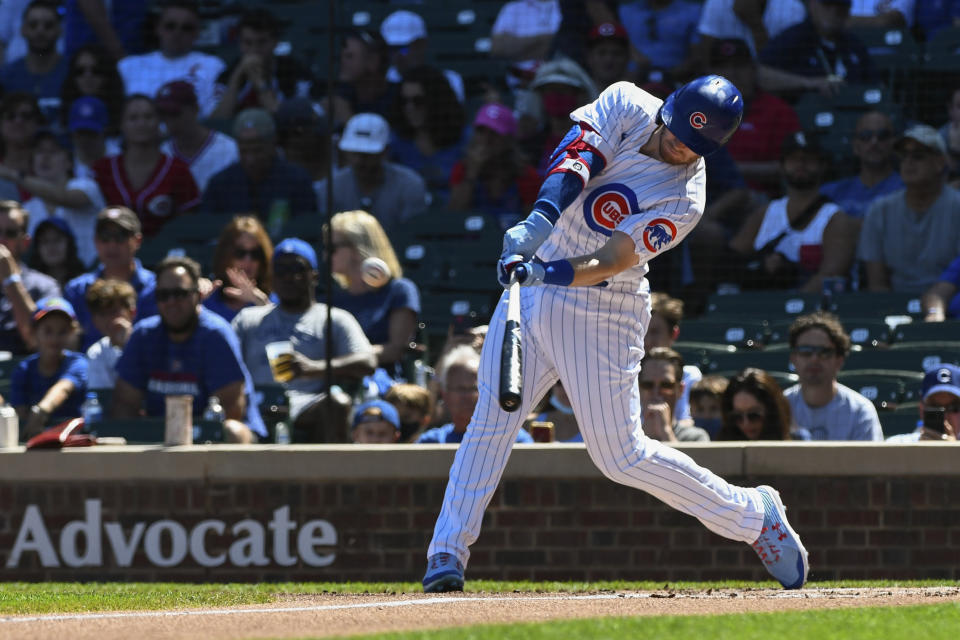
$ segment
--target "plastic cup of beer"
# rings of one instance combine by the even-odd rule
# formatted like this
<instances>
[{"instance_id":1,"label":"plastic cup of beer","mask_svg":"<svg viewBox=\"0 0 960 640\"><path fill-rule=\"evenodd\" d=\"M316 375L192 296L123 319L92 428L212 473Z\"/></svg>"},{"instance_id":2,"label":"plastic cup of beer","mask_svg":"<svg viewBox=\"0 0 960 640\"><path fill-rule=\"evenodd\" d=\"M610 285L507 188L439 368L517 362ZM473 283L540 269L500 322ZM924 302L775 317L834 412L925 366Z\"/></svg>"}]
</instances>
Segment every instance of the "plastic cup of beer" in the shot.
<instances>
[{"instance_id":1,"label":"plastic cup of beer","mask_svg":"<svg viewBox=\"0 0 960 640\"><path fill-rule=\"evenodd\" d=\"M553 442L555 438L554 431L554 423L549 421L535 421L530 423L530 433L533 440L538 443L548 443Z\"/></svg>"},{"instance_id":2,"label":"plastic cup of beer","mask_svg":"<svg viewBox=\"0 0 960 640\"><path fill-rule=\"evenodd\" d=\"M268 361L274 380L279 383L284 383L288 382L293 378L293 374L290 368L290 360L294 351L293 344L289 341L279 341L266 344L265 348Z\"/></svg>"},{"instance_id":3,"label":"plastic cup of beer","mask_svg":"<svg viewBox=\"0 0 960 640\"><path fill-rule=\"evenodd\" d=\"M193 404L193 395L166 395L165 400L165 430L164 445L169 446L184 446L193 444L193 418L192 414Z\"/></svg>"}]
</instances>

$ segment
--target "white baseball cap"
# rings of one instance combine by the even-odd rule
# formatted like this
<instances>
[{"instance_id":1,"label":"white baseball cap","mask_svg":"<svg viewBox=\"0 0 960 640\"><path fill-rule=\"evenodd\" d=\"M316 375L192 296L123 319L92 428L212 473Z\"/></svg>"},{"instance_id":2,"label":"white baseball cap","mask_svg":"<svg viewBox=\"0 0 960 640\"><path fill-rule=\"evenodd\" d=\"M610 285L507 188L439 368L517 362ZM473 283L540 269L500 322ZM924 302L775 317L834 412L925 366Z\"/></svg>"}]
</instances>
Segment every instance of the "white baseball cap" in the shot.
<instances>
[{"instance_id":1,"label":"white baseball cap","mask_svg":"<svg viewBox=\"0 0 960 640\"><path fill-rule=\"evenodd\" d=\"M381 34L389 46L404 46L427 36L426 25L422 17L415 13L407 10L398 10L386 17L380 27Z\"/></svg>"},{"instance_id":2,"label":"white baseball cap","mask_svg":"<svg viewBox=\"0 0 960 640\"><path fill-rule=\"evenodd\" d=\"M374 154L382 153L386 148L390 137L390 129L386 120L380 115L373 113L361 113L353 116L347 123L338 146L341 151Z\"/></svg>"}]
</instances>

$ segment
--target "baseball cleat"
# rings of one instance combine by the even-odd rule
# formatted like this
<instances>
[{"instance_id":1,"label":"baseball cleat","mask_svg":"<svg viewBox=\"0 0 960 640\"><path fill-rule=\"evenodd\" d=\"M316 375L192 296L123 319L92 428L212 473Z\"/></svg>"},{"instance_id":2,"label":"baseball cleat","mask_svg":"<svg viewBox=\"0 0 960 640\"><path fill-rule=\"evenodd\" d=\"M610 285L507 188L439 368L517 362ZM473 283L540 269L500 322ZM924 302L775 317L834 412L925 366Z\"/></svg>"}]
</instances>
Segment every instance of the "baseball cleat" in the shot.
<instances>
[{"instance_id":1,"label":"baseball cleat","mask_svg":"<svg viewBox=\"0 0 960 640\"><path fill-rule=\"evenodd\" d=\"M425 593L437 593L459 591L463 591L464 583L464 566L452 553L439 553L428 558L427 570L423 580L423 588Z\"/></svg>"},{"instance_id":2,"label":"baseball cleat","mask_svg":"<svg viewBox=\"0 0 960 640\"><path fill-rule=\"evenodd\" d=\"M808 555L797 534L788 523L784 506L777 491L769 486L756 487L762 498L765 512L762 530L757 540L751 545L760 557L769 573L786 589L798 589L806 582L809 570Z\"/></svg>"}]
</instances>

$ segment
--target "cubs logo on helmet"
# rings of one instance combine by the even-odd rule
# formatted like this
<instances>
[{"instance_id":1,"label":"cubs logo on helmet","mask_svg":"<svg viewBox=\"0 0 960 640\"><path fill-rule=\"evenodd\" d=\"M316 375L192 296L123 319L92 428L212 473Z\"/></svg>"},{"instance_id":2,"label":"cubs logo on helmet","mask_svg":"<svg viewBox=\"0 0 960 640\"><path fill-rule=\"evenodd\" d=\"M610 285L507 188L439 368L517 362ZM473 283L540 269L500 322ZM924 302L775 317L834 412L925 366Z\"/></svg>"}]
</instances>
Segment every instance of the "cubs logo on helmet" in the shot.
<instances>
[{"instance_id":1,"label":"cubs logo on helmet","mask_svg":"<svg viewBox=\"0 0 960 640\"><path fill-rule=\"evenodd\" d=\"M706 115L698 111L691 114L689 120L691 126L695 129L702 129L707 123Z\"/></svg>"},{"instance_id":2,"label":"cubs logo on helmet","mask_svg":"<svg viewBox=\"0 0 960 640\"><path fill-rule=\"evenodd\" d=\"M648 223L643 232L643 242L646 249L652 253L656 253L674 240L677 236L677 229L674 223L667 219L663 218L656 218Z\"/></svg>"},{"instance_id":3,"label":"cubs logo on helmet","mask_svg":"<svg viewBox=\"0 0 960 640\"><path fill-rule=\"evenodd\" d=\"M585 220L589 228L606 236L611 236L613 231L623 219L638 210L638 205L635 192L627 186L617 183L611 183L600 186L587 197L584 202L584 210Z\"/></svg>"}]
</instances>

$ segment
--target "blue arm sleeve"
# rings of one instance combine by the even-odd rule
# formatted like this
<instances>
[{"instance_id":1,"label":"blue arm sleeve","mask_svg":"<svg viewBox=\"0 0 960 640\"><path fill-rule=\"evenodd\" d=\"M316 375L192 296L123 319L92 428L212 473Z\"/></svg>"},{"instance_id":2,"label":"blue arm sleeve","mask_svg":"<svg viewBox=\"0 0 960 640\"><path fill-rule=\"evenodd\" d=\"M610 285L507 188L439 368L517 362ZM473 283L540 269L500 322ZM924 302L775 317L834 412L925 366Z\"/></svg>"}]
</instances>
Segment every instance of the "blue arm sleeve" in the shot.
<instances>
[{"instance_id":1,"label":"blue arm sleeve","mask_svg":"<svg viewBox=\"0 0 960 640\"><path fill-rule=\"evenodd\" d=\"M591 175L601 172L605 167L605 161L602 155L598 152L583 139L584 135L581 125L577 124L572 127L553 153L547 176L542 185L533 209L539 212L554 225L559 218L560 213L574 201L584 188Z\"/></svg>"}]
</instances>

